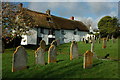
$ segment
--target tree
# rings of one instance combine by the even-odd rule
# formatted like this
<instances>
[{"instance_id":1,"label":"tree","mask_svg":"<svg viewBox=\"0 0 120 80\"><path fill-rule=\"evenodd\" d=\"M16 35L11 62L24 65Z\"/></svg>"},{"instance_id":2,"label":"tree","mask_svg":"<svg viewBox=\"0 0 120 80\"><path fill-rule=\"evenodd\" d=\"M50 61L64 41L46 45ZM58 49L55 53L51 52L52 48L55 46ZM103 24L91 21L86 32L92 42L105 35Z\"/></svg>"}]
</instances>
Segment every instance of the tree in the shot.
<instances>
[{"instance_id":1,"label":"tree","mask_svg":"<svg viewBox=\"0 0 120 80\"><path fill-rule=\"evenodd\" d=\"M110 36L115 34L118 30L119 24L118 19L116 17L106 16L101 19L100 20L98 23L98 27L101 35L104 37L106 37L108 34Z\"/></svg>"},{"instance_id":2,"label":"tree","mask_svg":"<svg viewBox=\"0 0 120 80\"><path fill-rule=\"evenodd\" d=\"M29 15L27 13L25 17L26 19L27 17L26 22L24 19L20 19L24 17L21 15L17 15L21 13L22 15L23 13L22 9L23 10L21 2L20 4L18 3L6 2L2 2L2 38L4 39L3 41L7 44L11 42L17 37L21 37L21 35L27 34L27 35L31 33L28 32L31 28L27 26L33 26L32 22L30 25L25 25L28 24L33 20L29 20L33 18ZM18 17L20 20L17 20Z\"/></svg>"}]
</instances>

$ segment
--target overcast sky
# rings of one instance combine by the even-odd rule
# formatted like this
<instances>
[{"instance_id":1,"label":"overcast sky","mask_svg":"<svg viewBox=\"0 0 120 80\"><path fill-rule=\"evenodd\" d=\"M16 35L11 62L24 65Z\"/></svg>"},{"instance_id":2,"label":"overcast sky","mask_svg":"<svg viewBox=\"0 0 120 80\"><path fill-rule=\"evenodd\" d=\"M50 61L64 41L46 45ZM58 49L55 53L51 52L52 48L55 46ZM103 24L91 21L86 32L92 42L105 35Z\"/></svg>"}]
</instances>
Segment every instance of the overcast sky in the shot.
<instances>
[{"instance_id":1,"label":"overcast sky","mask_svg":"<svg viewBox=\"0 0 120 80\"><path fill-rule=\"evenodd\" d=\"M92 23L92 27L97 28L97 24L100 19L104 16L118 16L118 1L120 0L24 0L24 7L26 7L30 9L38 12L43 12L44 14L46 10L49 9L51 10L51 14L57 16L67 18L69 19L71 16L74 16L76 20L84 21L88 20L92 20L93 24ZM10 1L14 1L16 0L12 0ZM18 2L20 1L18 0L17 0ZM21 1L23 0L19 0Z\"/></svg>"}]
</instances>

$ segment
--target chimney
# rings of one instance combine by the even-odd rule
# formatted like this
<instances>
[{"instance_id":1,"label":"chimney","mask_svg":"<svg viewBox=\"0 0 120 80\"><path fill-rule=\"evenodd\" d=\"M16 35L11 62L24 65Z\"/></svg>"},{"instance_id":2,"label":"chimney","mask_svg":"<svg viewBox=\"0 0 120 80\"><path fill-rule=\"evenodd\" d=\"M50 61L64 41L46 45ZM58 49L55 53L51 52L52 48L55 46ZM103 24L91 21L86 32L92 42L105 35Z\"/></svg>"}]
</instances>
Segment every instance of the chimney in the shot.
<instances>
[{"instance_id":1,"label":"chimney","mask_svg":"<svg viewBox=\"0 0 120 80\"><path fill-rule=\"evenodd\" d=\"M20 10L23 6L23 4L21 2L19 5L18 3L18 7Z\"/></svg>"},{"instance_id":2,"label":"chimney","mask_svg":"<svg viewBox=\"0 0 120 80\"><path fill-rule=\"evenodd\" d=\"M72 17L69 19L74 20L74 16L70 16Z\"/></svg>"},{"instance_id":3,"label":"chimney","mask_svg":"<svg viewBox=\"0 0 120 80\"><path fill-rule=\"evenodd\" d=\"M46 14L50 15L50 11L49 8L46 12Z\"/></svg>"}]
</instances>

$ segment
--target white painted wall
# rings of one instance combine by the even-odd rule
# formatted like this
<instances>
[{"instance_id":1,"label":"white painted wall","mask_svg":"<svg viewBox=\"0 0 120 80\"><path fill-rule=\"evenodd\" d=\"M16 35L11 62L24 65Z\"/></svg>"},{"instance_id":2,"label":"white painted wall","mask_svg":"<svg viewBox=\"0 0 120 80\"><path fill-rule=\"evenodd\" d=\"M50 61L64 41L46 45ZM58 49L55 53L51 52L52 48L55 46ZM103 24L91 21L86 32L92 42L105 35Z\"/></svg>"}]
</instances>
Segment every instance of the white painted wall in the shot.
<instances>
[{"instance_id":1,"label":"white painted wall","mask_svg":"<svg viewBox=\"0 0 120 80\"><path fill-rule=\"evenodd\" d=\"M76 32L76 35L74 35L74 30L63 30L64 32L64 34L62 34L62 30L55 30L55 36L51 36L54 37L55 37L55 38L58 42L59 43L61 44L65 43L69 43L69 42L74 40L77 41L82 41L82 38L85 37L87 37L85 36L89 33L88 32L80 31L76 30L77 34ZM47 46L48 44L48 39L49 39L51 35L48 35L49 30L47 29L42 29L44 30L44 34L43 35L40 31L40 29L39 27L37 31L37 28L35 28L30 31L33 33L33 34L29 36L27 35L25 35L21 36L25 38L23 40L22 38L21 45L33 44L34 45L38 44L37 43L37 35L38 33L38 37L42 37L42 41L43 39L46 43ZM23 41L26 40L26 42Z\"/></svg>"},{"instance_id":2,"label":"white painted wall","mask_svg":"<svg viewBox=\"0 0 120 80\"><path fill-rule=\"evenodd\" d=\"M37 44L37 29L35 28L31 29L33 30L29 30L30 35L22 35L21 45L26 45L30 44L35 45Z\"/></svg>"}]
</instances>

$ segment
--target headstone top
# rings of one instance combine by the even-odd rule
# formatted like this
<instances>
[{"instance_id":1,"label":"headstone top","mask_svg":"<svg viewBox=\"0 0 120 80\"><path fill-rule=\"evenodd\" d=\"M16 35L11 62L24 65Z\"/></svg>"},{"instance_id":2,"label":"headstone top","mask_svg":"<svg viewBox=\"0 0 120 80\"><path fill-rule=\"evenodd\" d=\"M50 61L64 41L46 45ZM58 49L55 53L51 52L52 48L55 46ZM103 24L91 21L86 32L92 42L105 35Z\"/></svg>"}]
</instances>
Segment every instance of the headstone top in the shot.
<instances>
[{"instance_id":1,"label":"headstone top","mask_svg":"<svg viewBox=\"0 0 120 80\"><path fill-rule=\"evenodd\" d=\"M84 55L91 55L92 57L93 53L91 51L87 50L85 54L84 52Z\"/></svg>"},{"instance_id":2,"label":"headstone top","mask_svg":"<svg viewBox=\"0 0 120 80\"><path fill-rule=\"evenodd\" d=\"M46 44L44 40L41 40L40 43L40 47L43 49L45 49Z\"/></svg>"},{"instance_id":3,"label":"headstone top","mask_svg":"<svg viewBox=\"0 0 120 80\"><path fill-rule=\"evenodd\" d=\"M51 44L52 45L58 46L57 45L57 41L55 40L53 40Z\"/></svg>"},{"instance_id":4,"label":"headstone top","mask_svg":"<svg viewBox=\"0 0 120 80\"><path fill-rule=\"evenodd\" d=\"M24 47L22 46L18 46L15 51L14 54L16 54L19 49L24 49Z\"/></svg>"}]
</instances>

